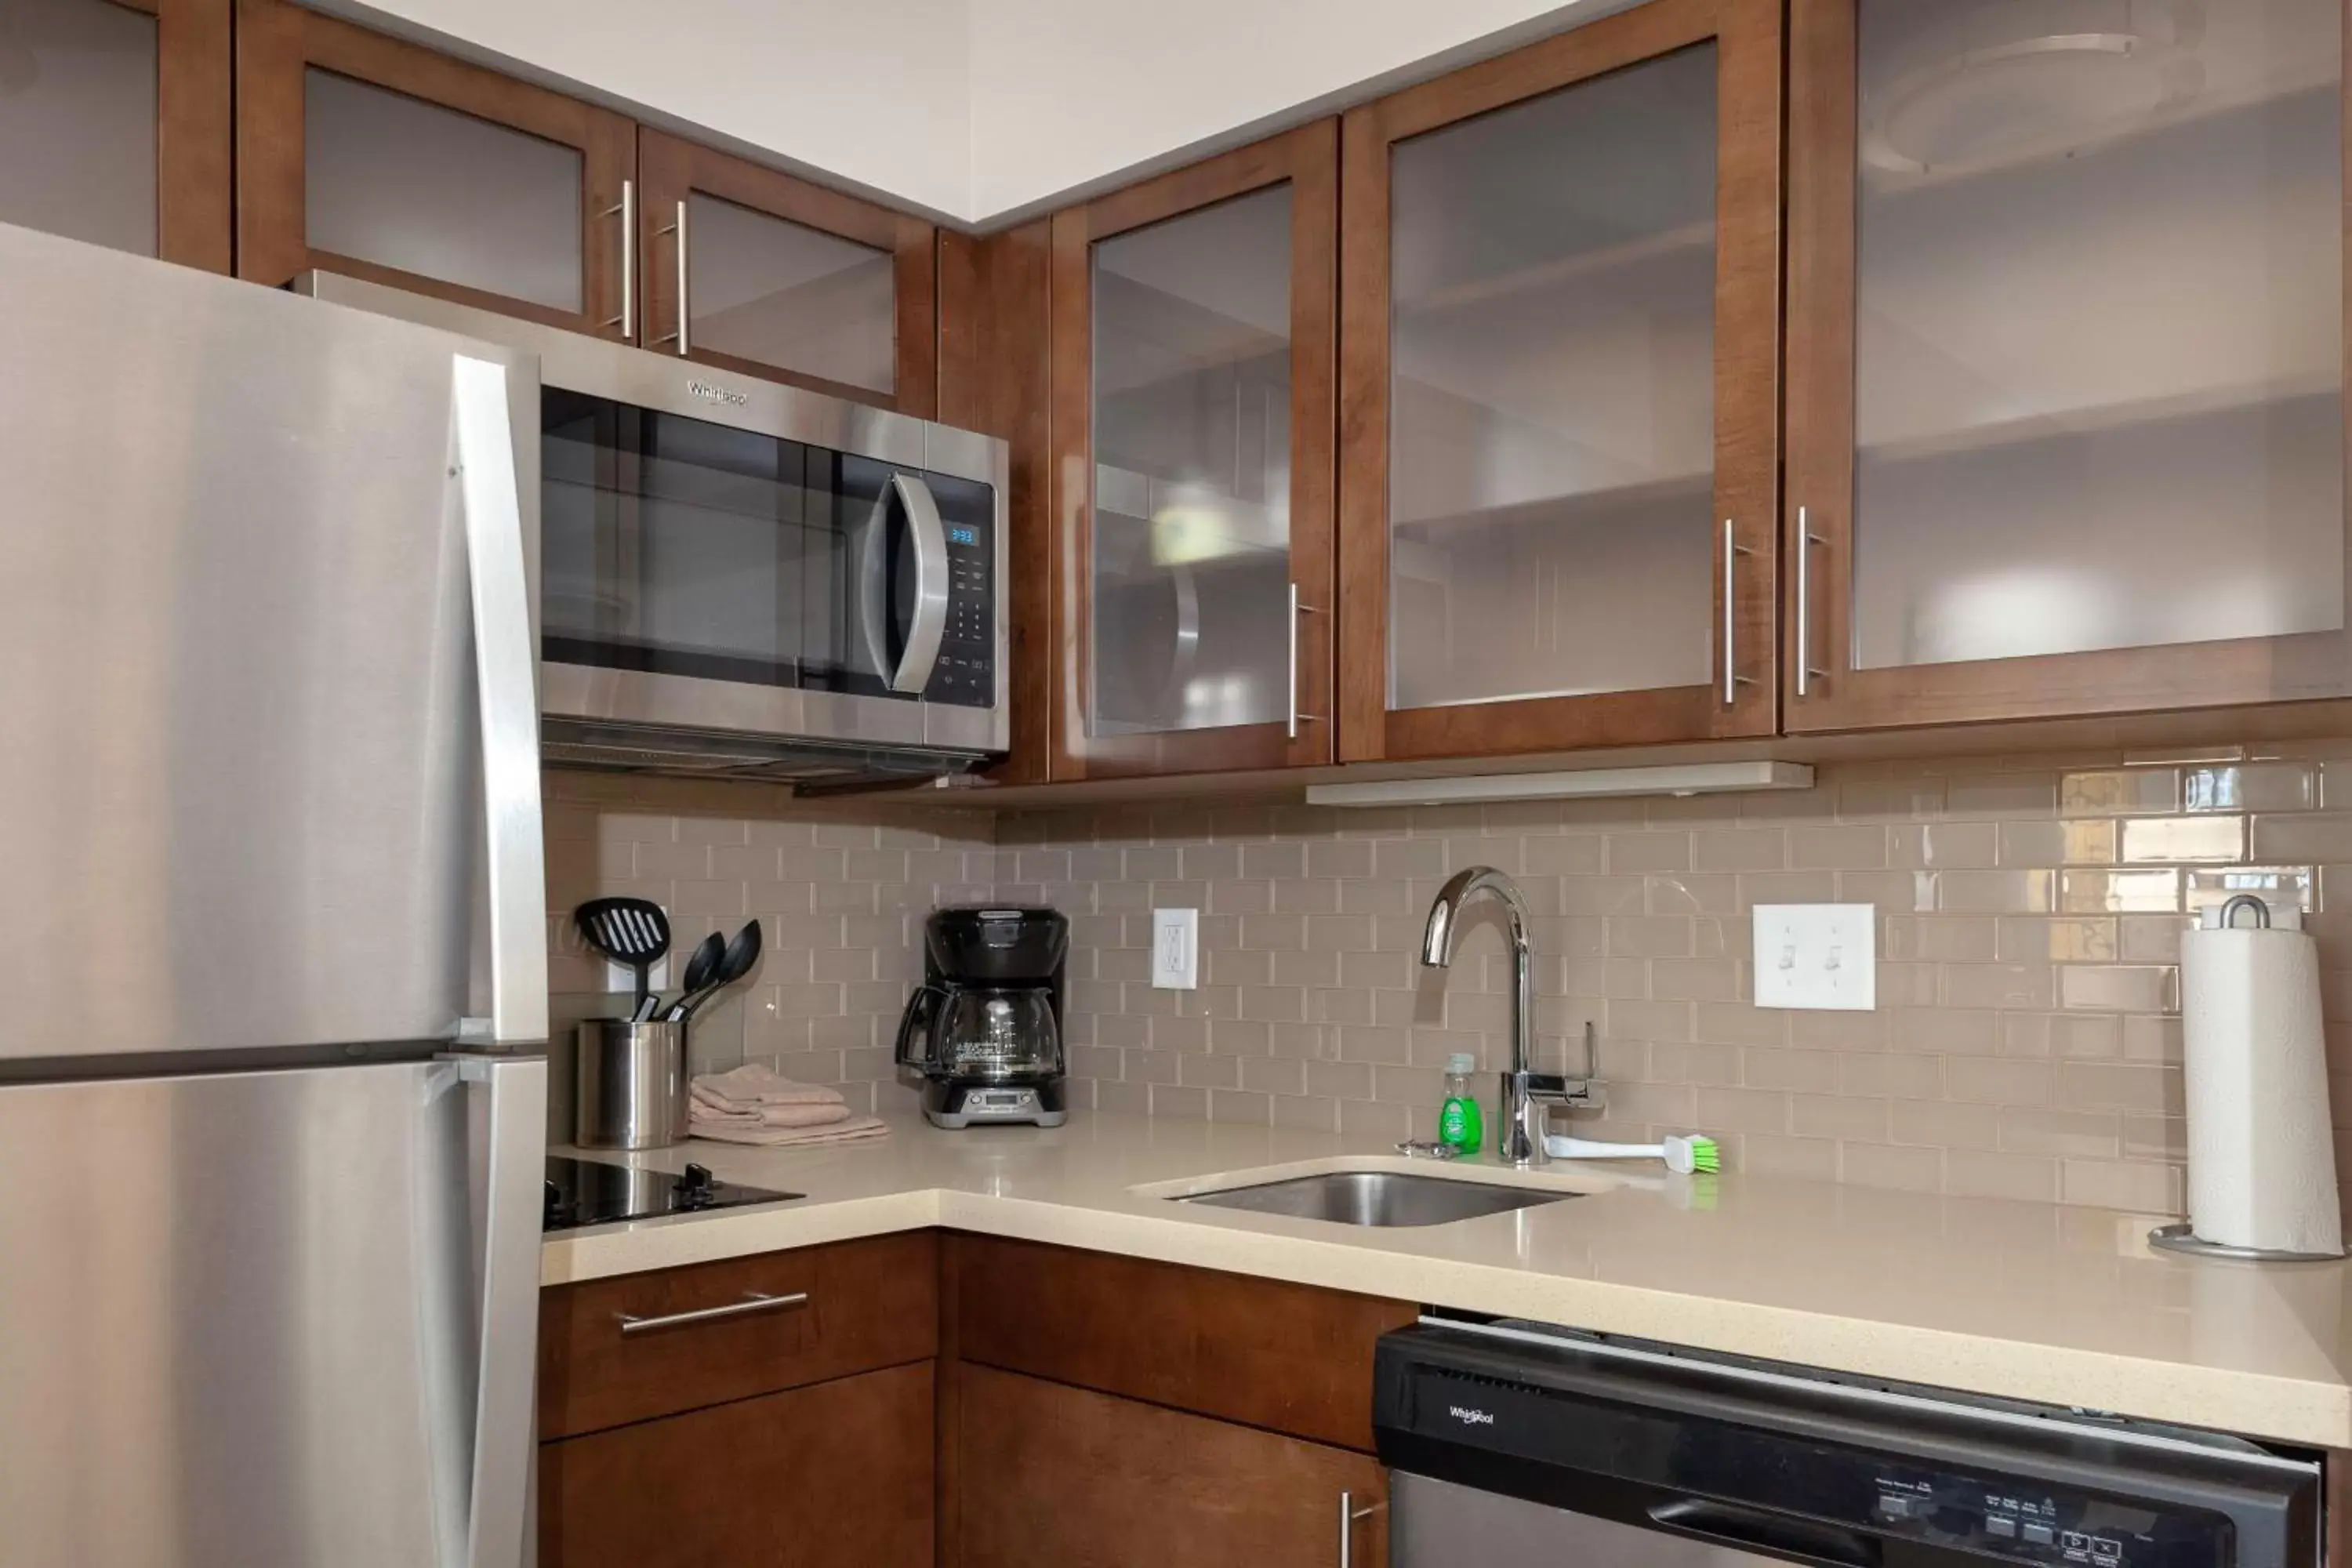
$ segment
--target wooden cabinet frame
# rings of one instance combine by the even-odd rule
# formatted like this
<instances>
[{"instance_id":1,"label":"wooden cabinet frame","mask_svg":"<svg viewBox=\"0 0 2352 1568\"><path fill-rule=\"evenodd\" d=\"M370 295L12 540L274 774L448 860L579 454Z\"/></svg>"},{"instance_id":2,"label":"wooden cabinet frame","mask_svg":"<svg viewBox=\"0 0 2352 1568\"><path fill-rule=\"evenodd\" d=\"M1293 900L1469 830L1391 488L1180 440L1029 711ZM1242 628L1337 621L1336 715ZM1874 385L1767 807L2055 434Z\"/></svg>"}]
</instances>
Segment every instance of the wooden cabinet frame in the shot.
<instances>
[{"instance_id":1,"label":"wooden cabinet frame","mask_svg":"<svg viewBox=\"0 0 2352 1568\"><path fill-rule=\"evenodd\" d=\"M309 268L323 268L599 336L619 339L621 233L617 215L624 182L633 174L635 155L634 121L603 109L292 5L287 0L237 0L236 67L237 275L275 286ZM304 164L304 73L314 67L574 148L583 155L583 310L567 312L312 248L306 241Z\"/></svg>"},{"instance_id":2,"label":"wooden cabinet frame","mask_svg":"<svg viewBox=\"0 0 2352 1568\"><path fill-rule=\"evenodd\" d=\"M1052 519L1050 776L1055 780L1321 764L1336 760L1332 732L1334 397L1338 209L1337 126L1327 120L1163 175L1055 215L1052 221L1050 274L1050 515ZM1307 610L1298 616L1297 736L1290 739L1283 722L1104 738L1089 735L1093 455L1091 246L1099 240L1286 182L1292 189L1290 548L1292 578Z\"/></svg>"},{"instance_id":3,"label":"wooden cabinet frame","mask_svg":"<svg viewBox=\"0 0 2352 1568\"><path fill-rule=\"evenodd\" d=\"M1493 755L1771 734L1777 726L1775 519L1778 515L1781 52L1780 6L1771 0L1656 0L1349 111L1344 121L1339 500L1340 757L1348 762ZM1397 710L1388 708L1391 151L1399 142L1709 40L1718 45L1714 397L1715 401L1713 679L1701 686ZM1729 604L1737 679L1727 703L1725 520L1739 550Z\"/></svg>"},{"instance_id":4,"label":"wooden cabinet frame","mask_svg":"<svg viewBox=\"0 0 2352 1568\"><path fill-rule=\"evenodd\" d=\"M1047 498L1050 488L1048 296L1052 221L1043 217L982 238L950 231L940 233L939 247L939 420L1003 438L1009 448L1007 580L998 586L1000 612L1010 618L1009 668L1001 674L1011 707L1011 752L992 775L1002 784L1047 782L1053 663L1050 614L1054 552Z\"/></svg>"},{"instance_id":5,"label":"wooden cabinet frame","mask_svg":"<svg viewBox=\"0 0 2352 1568\"><path fill-rule=\"evenodd\" d=\"M156 17L158 55L157 145L157 253L161 258L220 273L231 271L233 257L232 180L232 0L114 0L115 5Z\"/></svg>"},{"instance_id":6,"label":"wooden cabinet frame","mask_svg":"<svg viewBox=\"0 0 2352 1568\"><path fill-rule=\"evenodd\" d=\"M1853 668L1854 561L1857 99L1855 0L1793 0L1790 11L1790 249L1786 496L1782 546L1790 563L1784 619L1787 727L1790 733L2158 710L2342 696L2352 692L2352 632L2319 633L1870 669ZM1797 563L1804 550L1810 615L1800 616ZM2347 610L2352 610L2352 552L2347 552ZM2347 164L2352 164L2352 120L2347 120Z\"/></svg>"},{"instance_id":7,"label":"wooden cabinet frame","mask_svg":"<svg viewBox=\"0 0 2352 1568\"><path fill-rule=\"evenodd\" d=\"M690 359L929 418L937 407L936 230L933 225L647 128L638 132L639 248L645 313L638 341L648 347L675 349L678 297L674 226L678 205L697 192L892 254L895 259L896 331L895 389L889 395L704 348L688 335Z\"/></svg>"}]
</instances>

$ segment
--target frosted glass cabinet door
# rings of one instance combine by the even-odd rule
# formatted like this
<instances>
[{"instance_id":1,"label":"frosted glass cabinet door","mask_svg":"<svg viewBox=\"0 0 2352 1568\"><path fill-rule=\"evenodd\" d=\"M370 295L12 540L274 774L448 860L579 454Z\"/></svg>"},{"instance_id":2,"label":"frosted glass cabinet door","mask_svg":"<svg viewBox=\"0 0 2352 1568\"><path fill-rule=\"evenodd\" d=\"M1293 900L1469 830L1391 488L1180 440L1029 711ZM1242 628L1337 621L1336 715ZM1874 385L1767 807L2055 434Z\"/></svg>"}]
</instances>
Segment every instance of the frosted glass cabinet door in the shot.
<instances>
[{"instance_id":1,"label":"frosted glass cabinet door","mask_svg":"<svg viewBox=\"0 0 2352 1568\"><path fill-rule=\"evenodd\" d=\"M1068 530L1059 602L1074 608L1073 667L1057 684L1054 777L1329 762L1333 267L1336 232L1336 126L1328 121L1056 216L1051 270L1055 514Z\"/></svg>"},{"instance_id":2,"label":"frosted glass cabinet door","mask_svg":"<svg viewBox=\"0 0 2352 1568\"><path fill-rule=\"evenodd\" d=\"M0 221L225 272L230 260L230 0L7 0L0 5Z\"/></svg>"},{"instance_id":3,"label":"frosted glass cabinet door","mask_svg":"<svg viewBox=\"0 0 2352 1568\"><path fill-rule=\"evenodd\" d=\"M1790 545L1805 593L1791 596L1791 721L1801 729L2062 714L2335 695L2352 689L2347 644L2344 371L2343 10L2341 0L1799 0L1791 295Z\"/></svg>"},{"instance_id":4,"label":"frosted glass cabinet door","mask_svg":"<svg viewBox=\"0 0 2352 1568\"><path fill-rule=\"evenodd\" d=\"M1366 107L1348 118L1343 485L1344 750L1350 758L1468 755L1771 731L1774 721L1773 639L1778 18L1768 0L1658 0Z\"/></svg>"},{"instance_id":5,"label":"frosted glass cabinet door","mask_svg":"<svg viewBox=\"0 0 2352 1568\"><path fill-rule=\"evenodd\" d=\"M635 326L636 302L622 299L623 191L633 172L633 125L617 115L276 0L239 0L239 272L271 284L311 268L356 275L576 330L620 338Z\"/></svg>"},{"instance_id":6,"label":"frosted glass cabinet door","mask_svg":"<svg viewBox=\"0 0 2352 1568\"><path fill-rule=\"evenodd\" d=\"M935 230L931 225L649 129L639 130L639 226L647 313L644 342L651 348L929 418L936 408Z\"/></svg>"}]
</instances>

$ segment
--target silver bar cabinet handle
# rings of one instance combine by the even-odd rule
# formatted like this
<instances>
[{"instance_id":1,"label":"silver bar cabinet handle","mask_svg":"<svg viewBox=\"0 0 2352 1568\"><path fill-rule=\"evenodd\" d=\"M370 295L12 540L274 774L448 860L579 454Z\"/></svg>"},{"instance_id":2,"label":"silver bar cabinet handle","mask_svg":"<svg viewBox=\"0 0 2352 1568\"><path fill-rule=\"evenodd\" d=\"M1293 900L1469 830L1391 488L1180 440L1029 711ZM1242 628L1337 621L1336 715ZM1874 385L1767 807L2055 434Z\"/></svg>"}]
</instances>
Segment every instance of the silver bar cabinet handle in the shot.
<instances>
[{"instance_id":1,"label":"silver bar cabinet handle","mask_svg":"<svg viewBox=\"0 0 2352 1568\"><path fill-rule=\"evenodd\" d=\"M603 210L599 216L618 216L620 231L621 297L619 315L606 319L604 325L618 327L623 341L634 341L635 335L636 253L636 209L634 179L624 179L619 204Z\"/></svg>"},{"instance_id":2,"label":"silver bar cabinet handle","mask_svg":"<svg viewBox=\"0 0 2352 1568\"><path fill-rule=\"evenodd\" d=\"M1736 706L1738 686L1752 683L1752 679L1738 675L1736 639L1737 602L1736 583L1737 557L1753 553L1752 550L1737 544L1735 521L1727 517L1722 524L1724 598L1722 626L1723 671L1723 704L1727 708Z\"/></svg>"},{"instance_id":3,"label":"silver bar cabinet handle","mask_svg":"<svg viewBox=\"0 0 2352 1568\"><path fill-rule=\"evenodd\" d=\"M1807 509L1801 505L1798 510L1797 594L1796 640L1797 647L1796 695L1801 698L1808 695L1811 678L1827 675L1828 671L1812 664L1811 649L1811 551L1813 546L1827 543L1826 538L1811 531Z\"/></svg>"},{"instance_id":4,"label":"silver bar cabinet handle","mask_svg":"<svg viewBox=\"0 0 2352 1568\"><path fill-rule=\"evenodd\" d=\"M690 353L688 205L682 198L676 204L674 222L660 228L656 233L674 236L677 314L675 331L664 334L655 342L675 342L677 353L683 358Z\"/></svg>"},{"instance_id":5,"label":"silver bar cabinet handle","mask_svg":"<svg viewBox=\"0 0 2352 1568\"><path fill-rule=\"evenodd\" d=\"M1294 581L1288 586L1289 615L1287 627L1287 713L1286 726L1286 740L1297 740L1301 721L1321 721L1318 715L1302 713L1299 709L1298 691L1299 666L1299 642L1298 617L1302 615L1321 614L1319 607L1302 603L1299 587Z\"/></svg>"},{"instance_id":6,"label":"silver bar cabinet handle","mask_svg":"<svg viewBox=\"0 0 2352 1568\"><path fill-rule=\"evenodd\" d=\"M1353 1533L1356 1523L1378 1511L1382 1505L1377 1504L1360 1509L1356 1507L1351 1490L1342 1490L1339 1495L1339 1540L1338 1568L1353 1568Z\"/></svg>"},{"instance_id":7,"label":"silver bar cabinet handle","mask_svg":"<svg viewBox=\"0 0 2352 1568\"><path fill-rule=\"evenodd\" d=\"M621 1333L625 1336L671 1328L783 1310L808 1303L809 1294L803 1291L782 1295L768 1295L751 1291L742 1300L713 1307L642 1319L624 1312L614 1314Z\"/></svg>"}]
</instances>

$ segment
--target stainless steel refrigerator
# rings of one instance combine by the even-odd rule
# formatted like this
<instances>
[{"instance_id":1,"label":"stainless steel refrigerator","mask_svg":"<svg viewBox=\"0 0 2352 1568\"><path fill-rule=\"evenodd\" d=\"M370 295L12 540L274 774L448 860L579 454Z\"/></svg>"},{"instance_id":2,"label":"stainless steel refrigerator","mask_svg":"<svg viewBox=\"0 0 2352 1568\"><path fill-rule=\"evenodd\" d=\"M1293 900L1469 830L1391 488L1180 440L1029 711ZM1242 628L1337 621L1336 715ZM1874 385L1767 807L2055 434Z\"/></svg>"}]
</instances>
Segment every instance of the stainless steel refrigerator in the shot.
<instances>
[{"instance_id":1,"label":"stainless steel refrigerator","mask_svg":"<svg viewBox=\"0 0 2352 1568\"><path fill-rule=\"evenodd\" d=\"M527 407L535 363L446 332L18 229L0 226L0 1561L14 1568L512 1568L524 1555L544 1129L545 928L529 561L515 479L509 400Z\"/></svg>"}]
</instances>

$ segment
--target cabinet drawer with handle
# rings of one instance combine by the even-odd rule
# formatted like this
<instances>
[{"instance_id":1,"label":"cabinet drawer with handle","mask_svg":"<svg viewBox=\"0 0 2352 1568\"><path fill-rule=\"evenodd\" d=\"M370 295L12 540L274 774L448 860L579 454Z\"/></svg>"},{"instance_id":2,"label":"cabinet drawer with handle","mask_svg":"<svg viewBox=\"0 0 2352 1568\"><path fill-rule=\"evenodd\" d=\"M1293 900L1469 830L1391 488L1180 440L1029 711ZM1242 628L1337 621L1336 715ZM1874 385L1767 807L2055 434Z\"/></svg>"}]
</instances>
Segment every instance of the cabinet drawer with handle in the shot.
<instances>
[{"instance_id":1,"label":"cabinet drawer with handle","mask_svg":"<svg viewBox=\"0 0 2352 1568\"><path fill-rule=\"evenodd\" d=\"M830 1245L551 1288L541 1295L539 1405L541 1438L550 1440L930 1357L937 1351L937 1238L918 1233Z\"/></svg>"}]
</instances>

